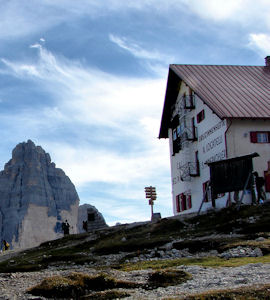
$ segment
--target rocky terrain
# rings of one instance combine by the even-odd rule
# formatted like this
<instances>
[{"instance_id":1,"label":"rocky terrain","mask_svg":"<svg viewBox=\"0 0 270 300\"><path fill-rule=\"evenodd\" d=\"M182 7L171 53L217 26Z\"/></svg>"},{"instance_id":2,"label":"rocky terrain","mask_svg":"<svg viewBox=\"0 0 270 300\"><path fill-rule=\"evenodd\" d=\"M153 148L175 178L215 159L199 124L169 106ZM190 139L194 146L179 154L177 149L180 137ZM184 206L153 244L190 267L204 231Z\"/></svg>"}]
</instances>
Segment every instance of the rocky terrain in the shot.
<instances>
[{"instance_id":1,"label":"rocky terrain","mask_svg":"<svg viewBox=\"0 0 270 300\"><path fill-rule=\"evenodd\" d=\"M175 218L163 219L155 223L148 222L120 225L83 234L76 234L42 244L35 248L19 252L9 251L0 255L0 273L1 299L120 299L220 299L270 299L270 236L268 227L270 216L270 205L267 203L259 206L243 206L239 211L232 207L200 216L195 216L188 218Z\"/></svg>"}]
</instances>

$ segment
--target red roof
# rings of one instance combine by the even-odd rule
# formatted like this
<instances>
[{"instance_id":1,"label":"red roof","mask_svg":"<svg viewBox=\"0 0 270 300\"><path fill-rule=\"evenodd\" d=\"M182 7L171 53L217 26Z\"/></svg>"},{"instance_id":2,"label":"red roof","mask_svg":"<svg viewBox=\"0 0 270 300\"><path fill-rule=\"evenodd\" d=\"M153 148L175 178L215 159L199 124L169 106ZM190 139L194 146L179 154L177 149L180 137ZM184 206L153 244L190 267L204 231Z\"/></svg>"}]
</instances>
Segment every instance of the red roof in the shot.
<instances>
[{"instance_id":1,"label":"red roof","mask_svg":"<svg viewBox=\"0 0 270 300\"><path fill-rule=\"evenodd\" d=\"M170 65L164 106L159 137L164 138L168 137L168 129L170 125L170 108L175 103L178 91L177 87L182 80L218 115L221 119L228 118L237 118L270 119L270 67L260 66L241 66L219 65L175 65Z\"/></svg>"}]
</instances>

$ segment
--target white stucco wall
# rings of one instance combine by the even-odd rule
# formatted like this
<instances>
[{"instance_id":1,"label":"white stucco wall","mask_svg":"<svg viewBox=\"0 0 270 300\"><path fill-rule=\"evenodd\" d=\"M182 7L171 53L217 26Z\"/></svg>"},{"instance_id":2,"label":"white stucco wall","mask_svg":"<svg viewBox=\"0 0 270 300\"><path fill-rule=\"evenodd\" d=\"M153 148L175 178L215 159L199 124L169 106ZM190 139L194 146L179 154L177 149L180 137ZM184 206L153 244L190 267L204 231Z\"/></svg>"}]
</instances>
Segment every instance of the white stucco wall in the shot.
<instances>
[{"instance_id":1,"label":"white stucco wall","mask_svg":"<svg viewBox=\"0 0 270 300\"><path fill-rule=\"evenodd\" d=\"M209 168L204 162L216 161L222 159L226 159L226 146L225 133L227 128L227 124L225 120L222 120L205 104L197 95L195 98L195 109L186 111L186 114L190 120L193 116L195 119L195 125L197 128L197 141L189 141L187 146L173 156L172 130L169 130L171 163L172 185L173 209L174 214L178 214L176 210L176 196L182 193L191 194L192 200L192 208L181 212L181 214L197 212L200 206L203 196L203 183L209 180L210 175ZM181 170L183 166L189 162L195 163L195 152L198 151L198 156L200 164L200 177L190 177L188 180L181 181ZM189 87L182 82L179 93L178 99L182 97L184 93L189 94ZM216 200L217 207L221 207L226 204L227 196ZM198 124L197 121L197 114L203 110L205 111L205 119ZM213 206L212 203L208 202L203 205L203 211ZM176 110L178 109L176 105Z\"/></svg>"},{"instance_id":2,"label":"white stucco wall","mask_svg":"<svg viewBox=\"0 0 270 300\"><path fill-rule=\"evenodd\" d=\"M254 171L258 171L259 176L263 176L264 172L267 168L267 162L270 161L270 143L250 143L250 131L270 131L270 120L234 120L229 122L229 127L227 133L227 144L228 158L251 154L251 153L256 152L261 156L253 159L253 163Z\"/></svg>"}]
</instances>

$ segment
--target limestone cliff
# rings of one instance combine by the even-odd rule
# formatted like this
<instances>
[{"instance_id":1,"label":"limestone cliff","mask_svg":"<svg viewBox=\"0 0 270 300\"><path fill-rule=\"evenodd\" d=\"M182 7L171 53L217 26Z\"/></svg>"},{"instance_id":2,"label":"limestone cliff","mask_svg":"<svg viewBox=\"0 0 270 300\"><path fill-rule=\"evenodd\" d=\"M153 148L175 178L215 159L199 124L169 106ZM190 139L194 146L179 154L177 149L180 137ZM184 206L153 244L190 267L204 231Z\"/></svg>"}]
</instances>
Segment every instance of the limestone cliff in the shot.
<instances>
[{"instance_id":1,"label":"limestone cliff","mask_svg":"<svg viewBox=\"0 0 270 300\"><path fill-rule=\"evenodd\" d=\"M79 200L75 187L70 180L61 169L55 167L55 164L51 162L50 155L43 150L40 146L36 146L30 139L26 143L24 142L17 145L12 153L12 159L5 165L4 170L0 172L0 240L4 239L11 243L13 248L25 248L35 246L44 241L54 239L62 235L61 222L67 220L71 226L71 233L76 233L77 229L77 223Z\"/></svg>"}]
</instances>

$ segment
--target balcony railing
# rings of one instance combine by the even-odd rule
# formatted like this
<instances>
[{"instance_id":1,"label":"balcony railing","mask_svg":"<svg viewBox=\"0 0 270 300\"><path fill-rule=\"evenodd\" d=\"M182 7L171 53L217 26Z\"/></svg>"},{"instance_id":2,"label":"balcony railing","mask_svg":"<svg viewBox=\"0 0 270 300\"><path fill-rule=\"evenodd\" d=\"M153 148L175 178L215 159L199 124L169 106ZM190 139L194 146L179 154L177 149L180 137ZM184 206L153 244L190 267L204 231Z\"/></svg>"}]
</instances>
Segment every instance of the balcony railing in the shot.
<instances>
[{"instance_id":1,"label":"balcony railing","mask_svg":"<svg viewBox=\"0 0 270 300\"><path fill-rule=\"evenodd\" d=\"M189 126L191 127L185 127L184 131L181 136L182 140L192 141L196 141L197 139L197 127L193 126Z\"/></svg>"},{"instance_id":2,"label":"balcony railing","mask_svg":"<svg viewBox=\"0 0 270 300\"><path fill-rule=\"evenodd\" d=\"M191 179L191 177L196 177L200 176L200 174L199 161L195 162L188 162L185 164L181 166L178 166L179 171L180 173L180 177L182 181L190 181Z\"/></svg>"},{"instance_id":3,"label":"balcony railing","mask_svg":"<svg viewBox=\"0 0 270 300\"><path fill-rule=\"evenodd\" d=\"M185 95L187 96L183 96L184 108L187 109L195 109L195 95Z\"/></svg>"}]
</instances>

